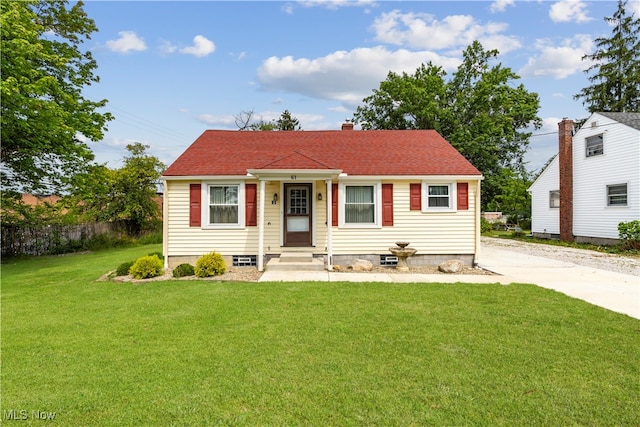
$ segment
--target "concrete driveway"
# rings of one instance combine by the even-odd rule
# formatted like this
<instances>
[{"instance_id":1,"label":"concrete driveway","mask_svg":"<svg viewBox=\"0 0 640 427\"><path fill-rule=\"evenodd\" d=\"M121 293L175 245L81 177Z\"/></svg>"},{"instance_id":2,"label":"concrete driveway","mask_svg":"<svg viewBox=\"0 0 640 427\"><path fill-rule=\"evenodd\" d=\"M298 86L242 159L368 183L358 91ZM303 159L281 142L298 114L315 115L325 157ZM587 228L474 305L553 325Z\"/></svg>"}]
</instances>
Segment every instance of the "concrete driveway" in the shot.
<instances>
[{"instance_id":1,"label":"concrete driveway","mask_svg":"<svg viewBox=\"0 0 640 427\"><path fill-rule=\"evenodd\" d=\"M502 275L514 282L529 283L557 291L602 307L640 319L640 275L635 272L635 260L627 258L621 260L628 264L632 263L632 268L621 273L585 265L589 263L587 257L592 255L591 251L578 252L578 255L567 257L561 255L563 248L553 247L553 250L546 252L534 248L530 250L538 255L527 253L527 247L515 249L511 244L502 244L492 239L483 239L482 249L479 258L479 263L481 267ZM576 259L581 264L566 259ZM615 262L615 258L611 258L611 262ZM545 253L549 255L538 256Z\"/></svg>"}]
</instances>

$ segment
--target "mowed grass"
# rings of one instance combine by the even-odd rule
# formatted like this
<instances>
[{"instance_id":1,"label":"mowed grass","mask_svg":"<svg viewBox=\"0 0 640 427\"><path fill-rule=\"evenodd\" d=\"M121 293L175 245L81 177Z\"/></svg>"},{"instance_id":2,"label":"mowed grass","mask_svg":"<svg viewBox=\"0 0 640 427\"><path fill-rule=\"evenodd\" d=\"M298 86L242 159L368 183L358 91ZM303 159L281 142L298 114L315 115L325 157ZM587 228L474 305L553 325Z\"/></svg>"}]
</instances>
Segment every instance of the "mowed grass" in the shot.
<instances>
[{"instance_id":1,"label":"mowed grass","mask_svg":"<svg viewBox=\"0 0 640 427\"><path fill-rule=\"evenodd\" d=\"M531 285L332 283L244 283L201 281L172 281L138 284L95 281L106 271L115 269L119 263L159 250L156 245L85 254L12 261L2 264L2 410L5 423L10 410L27 411L27 424L43 424L31 412L54 413L56 425L111 426L135 425L182 426L213 425L571 425L640 425L640 321Z\"/></svg>"}]
</instances>

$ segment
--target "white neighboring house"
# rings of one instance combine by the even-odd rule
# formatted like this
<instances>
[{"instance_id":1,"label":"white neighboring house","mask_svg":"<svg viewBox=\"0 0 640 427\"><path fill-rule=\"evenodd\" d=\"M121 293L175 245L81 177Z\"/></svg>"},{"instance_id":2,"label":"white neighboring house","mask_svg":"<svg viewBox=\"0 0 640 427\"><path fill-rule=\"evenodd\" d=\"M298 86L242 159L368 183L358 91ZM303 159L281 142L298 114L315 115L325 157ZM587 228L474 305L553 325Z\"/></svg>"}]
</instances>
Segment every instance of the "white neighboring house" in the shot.
<instances>
[{"instance_id":1,"label":"white neighboring house","mask_svg":"<svg viewBox=\"0 0 640 427\"><path fill-rule=\"evenodd\" d=\"M550 163L529 188L532 198L532 232L533 236L602 244L617 243L619 235L618 223L640 219L640 113L599 112L592 114L578 131L573 134L573 121L566 119L559 123L559 153Z\"/></svg>"}]
</instances>

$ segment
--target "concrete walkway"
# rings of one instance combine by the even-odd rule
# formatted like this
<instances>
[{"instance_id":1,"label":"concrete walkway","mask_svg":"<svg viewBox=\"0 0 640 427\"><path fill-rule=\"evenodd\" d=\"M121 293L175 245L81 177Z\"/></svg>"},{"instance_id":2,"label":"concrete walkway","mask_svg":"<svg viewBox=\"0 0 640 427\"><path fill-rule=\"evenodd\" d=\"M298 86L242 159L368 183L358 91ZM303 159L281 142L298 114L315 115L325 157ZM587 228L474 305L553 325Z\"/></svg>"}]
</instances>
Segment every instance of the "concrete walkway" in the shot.
<instances>
[{"instance_id":1,"label":"concrete walkway","mask_svg":"<svg viewBox=\"0 0 640 427\"><path fill-rule=\"evenodd\" d=\"M358 282L423 283L435 282L440 283L464 282L469 283L531 283L545 288L552 289L599 306L640 319L640 277L626 274L622 274L543 257L529 255L483 245L479 260L479 266L498 274L494 276L484 275L404 274L328 272L324 271L264 272L259 282L301 281Z\"/></svg>"}]
</instances>

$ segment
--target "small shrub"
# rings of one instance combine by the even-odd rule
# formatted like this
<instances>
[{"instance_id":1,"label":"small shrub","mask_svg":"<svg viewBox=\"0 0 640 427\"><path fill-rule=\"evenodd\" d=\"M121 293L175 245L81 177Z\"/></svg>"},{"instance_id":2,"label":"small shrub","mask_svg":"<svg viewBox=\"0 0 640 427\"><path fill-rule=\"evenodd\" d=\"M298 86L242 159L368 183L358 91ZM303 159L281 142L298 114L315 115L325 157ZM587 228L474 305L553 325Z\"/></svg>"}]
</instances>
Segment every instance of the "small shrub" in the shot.
<instances>
[{"instance_id":1,"label":"small shrub","mask_svg":"<svg viewBox=\"0 0 640 427\"><path fill-rule=\"evenodd\" d=\"M163 254L161 253L163 252L153 252L148 254L150 256L156 255L159 259L163 260L164 258Z\"/></svg>"},{"instance_id":2,"label":"small shrub","mask_svg":"<svg viewBox=\"0 0 640 427\"><path fill-rule=\"evenodd\" d=\"M197 277L209 277L224 274L226 270L226 265L222 256L215 252L211 252L213 253L206 254L202 256L197 260L194 271Z\"/></svg>"},{"instance_id":3,"label":"small shrub","mask_svg":"<svg viewBox=\"0 0 640 427\"><path fill-rule=\"evenodd\" d=\"M640 220L634 220L632 221L624 222L620 222L618 225L619 236L624 246L630 249L640 249Z\"/></svg>"},{"instance_id":4,"label":"small shrub","mask_svg":"<svg viewBox=\"0 0 640 427\"><path fill-rule=\"evenodd\" d=\"M481 220L481 233L487 233L491 231L492 231L492 224L484 218L481 217L480 222Z\"/></svg>"},{"instance_id":5,"label":"small shrub","mask_svg":"<svg viewBox=\"0 0 640 427\"><path fill-rule=\"evenodd\" d=\"M195 270L193 266L189 264L185 263L184 263L175 267L173 271L173 277L177 278L189 276L193 276L195 274Z\"/></svg>"},{"instance_id":6,"label":"small shrub","mask_svg":"<svg viewBox=\"0 0 640 427\"><path fill-rule=\"evenodd\" d=\"M129 272L134 278L139 279L143 279L147 278L156 277L163 273L163 264L159 257L155 255L145 256L137 259L130 269Z\"/></svg>"},{"instance_id":7,"label":"small shrub","mask_svg":"<svg viewBox=\"0 0 640 427\"><path fill-rule=\"evenodd\" d=\"M512 231L511 235L514 237L521 237L525 236L525 233L521 227L517 227Z\"/></svg>"},{"instance_id":8,"label":"small shrub","mask_svg":"<svg viewBox=\"0 0 640 427\"><path fill-rule=\"evenodd\" d=\"M519 223L520 227L524 230L531 230L531 225L532 223L531 219L527 218L523 218L525 219L521 219Z\"/></svg>"},{"instance_id":9,"label":"small shrub","mask_svg":"<svg viewBox=\"0 0 640 427\"><path fill-rule=\"evenodd\" d=\"M130 269L133 265L135 261L129 261L119 265L116 270L116 276L125 276L129 274Z\"/></svg>"}]
</instances>

